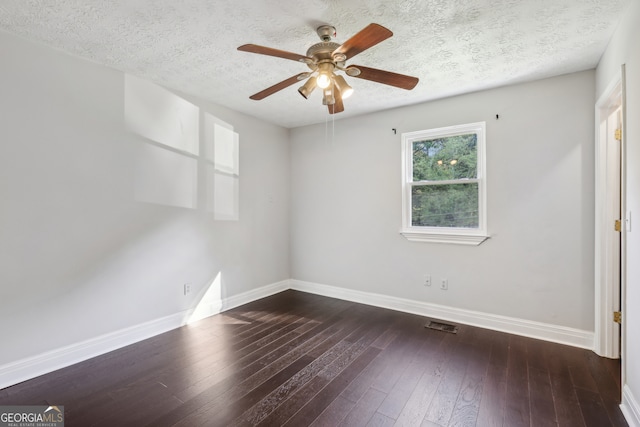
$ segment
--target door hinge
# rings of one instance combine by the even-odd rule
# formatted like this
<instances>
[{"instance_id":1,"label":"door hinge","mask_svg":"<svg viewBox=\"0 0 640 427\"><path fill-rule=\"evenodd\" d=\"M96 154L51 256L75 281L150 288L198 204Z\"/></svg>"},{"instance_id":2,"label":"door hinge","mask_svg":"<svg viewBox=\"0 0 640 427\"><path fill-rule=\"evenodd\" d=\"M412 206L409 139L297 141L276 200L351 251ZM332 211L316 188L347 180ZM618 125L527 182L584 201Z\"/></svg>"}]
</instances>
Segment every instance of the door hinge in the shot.
<instances>
[{"instance_id":1,"label":"door hinge","mask_svg":"<svg viewBox=\"0 0 640 427\"><path fill-rule=\"evenodd\" d=\"M615 130L615 134L614 136L617 141L621 141L622 139L622 129L617 129Z\"/></svg>"},{"instance_id":2,"label":"door hinge","mask_svg":"<svg viewBox=\"0 0 640 427\"><path fill-rule=\"evenodd\" d=\"M622 315L620 311L617 311L613 312L613 321L616 323L621 324L622 322Z\"/></svg>"},{"instance_id":3,"label":"door hinge","mask_svg":"<svg viewBox=\"0 0 640 427\"><path fill-rule=\"evenodd\" d=\"M621 220L615 220L614 227L615 231L620 232L621 232Z\"/></svg>"}]
</instances>

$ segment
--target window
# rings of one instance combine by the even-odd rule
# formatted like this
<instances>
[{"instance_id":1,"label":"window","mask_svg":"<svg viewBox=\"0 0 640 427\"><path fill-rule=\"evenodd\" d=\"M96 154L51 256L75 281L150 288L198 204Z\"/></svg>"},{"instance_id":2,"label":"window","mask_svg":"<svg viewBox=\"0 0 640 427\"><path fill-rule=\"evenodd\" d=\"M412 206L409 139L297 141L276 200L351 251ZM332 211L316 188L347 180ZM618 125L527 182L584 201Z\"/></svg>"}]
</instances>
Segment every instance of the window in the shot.
<instances>
[{"instance_id":1,"label":"window","mask_svg":"<svg viewBox=\"0 0 640 427\"><path fill-rule=\"evenodd\" d=\"M408 239L414 241L479 245L488 237L486 233L486 186L484 160L485 122L474 123L402 134L403 168L403 225L402 234Z\"/></svg>"}]
</instances>

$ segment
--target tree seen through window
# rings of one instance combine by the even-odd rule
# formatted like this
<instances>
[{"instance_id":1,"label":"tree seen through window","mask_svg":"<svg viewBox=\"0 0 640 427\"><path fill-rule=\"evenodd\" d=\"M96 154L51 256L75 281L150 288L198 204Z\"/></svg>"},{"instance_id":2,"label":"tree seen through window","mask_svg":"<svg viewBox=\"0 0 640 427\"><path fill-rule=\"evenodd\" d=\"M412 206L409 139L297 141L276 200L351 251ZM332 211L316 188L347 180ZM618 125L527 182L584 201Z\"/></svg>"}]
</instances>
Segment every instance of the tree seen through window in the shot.
<instances>
[{"instance_id":1,"label":"tree seen through window","mask_svg":"<svg viewBox=\"0 0 640 427\"><path fill-rule=\"evenodd\" d=\"M412 142L413 184L411 190L411 226L477 228L479 224L478 199L477 164L477 134L473 133L416 141Z\"/></svg>"}]
</instances>

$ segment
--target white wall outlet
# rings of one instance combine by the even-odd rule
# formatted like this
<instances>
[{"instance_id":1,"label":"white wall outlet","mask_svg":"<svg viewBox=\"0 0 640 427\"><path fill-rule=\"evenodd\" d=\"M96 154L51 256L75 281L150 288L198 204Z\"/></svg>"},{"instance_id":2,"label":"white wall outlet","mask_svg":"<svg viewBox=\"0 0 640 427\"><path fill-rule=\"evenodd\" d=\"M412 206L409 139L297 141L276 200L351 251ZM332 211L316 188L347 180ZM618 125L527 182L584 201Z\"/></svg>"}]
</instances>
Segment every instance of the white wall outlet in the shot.
<instances>
[{"instance_id":1,"label":"white wall outlet","mask_svg":"<svg viewBox=\"0 0 640 427\"><path fill-rule=\"evenodd\" d=\"M432 282L431 280L431 276L427 274L425 274L423 278L423 282L424 286L431 286Z\"/></svg>"},{"instance_id":2,"label":"white wall outlet","mask_svg":"<svg viewBox=\"0 0 640 427\"><path fill-rule=\"evenodd\" d=\"M442 278L440 284L440 289L445 290L449 289L448 288L448 279L444 278Z\"/></svg>"},{"instance_id":3,"label":"white wall outlet","mask_svg":"<svg viewBox=\"0 0 640 427\"><path fill-rule=\"evenodd\" d=\"M191 284L189 283L185 284L184 284L183 288L184 296L186 296L190 294L191 292Z\"/></svg>"}]
</instances>

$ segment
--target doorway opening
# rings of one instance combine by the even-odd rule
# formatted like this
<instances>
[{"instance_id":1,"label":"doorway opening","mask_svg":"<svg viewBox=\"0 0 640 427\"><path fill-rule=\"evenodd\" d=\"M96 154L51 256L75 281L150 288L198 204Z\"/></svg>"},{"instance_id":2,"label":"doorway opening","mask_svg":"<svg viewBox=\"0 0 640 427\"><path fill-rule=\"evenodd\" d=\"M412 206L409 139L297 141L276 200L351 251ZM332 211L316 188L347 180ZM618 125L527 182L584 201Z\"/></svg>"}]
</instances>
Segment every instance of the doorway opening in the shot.
<instances>
[{"instance_id":1,"label":"doorway opening","mask_svg":"<svg viewBox=\"0 0 640 427\"><path fill-rule=\"evenodd\" d=\"M595 183L595 322L594 351L601 356L616 359L620 358L623 341L620 319L623 303L625 248L625 232L628 224L625 219L624 174L624 67L620 74L599 99L596 105L596 160Z\"/></svg>"}]
</instances>

